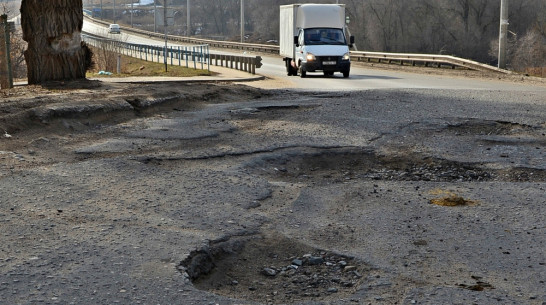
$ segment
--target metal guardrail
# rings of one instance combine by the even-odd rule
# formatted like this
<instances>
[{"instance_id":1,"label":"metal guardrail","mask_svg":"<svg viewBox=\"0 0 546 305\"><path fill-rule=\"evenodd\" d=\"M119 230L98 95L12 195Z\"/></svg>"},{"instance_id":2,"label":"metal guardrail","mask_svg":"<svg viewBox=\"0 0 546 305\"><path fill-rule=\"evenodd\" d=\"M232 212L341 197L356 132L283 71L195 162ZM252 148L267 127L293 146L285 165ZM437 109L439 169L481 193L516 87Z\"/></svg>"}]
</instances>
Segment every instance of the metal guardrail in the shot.
<instances>
[{"instance_id":1,"label":"metal guardrail","mask_svg":"<svg viewBox=\"0 0 546 305\"><path fill-rule=\"evenodd\" d=\"M192 66L196 70L199 64L202 71L206 63L208 66L209 52L209 46L203 45L188 47L174 47L156 46L130 43L82 34L82 38L85 42L94 47L99 48L137 58L143 60L161 63L166 61L169 65L184 65L189 68Z\"/></svg>"},{"instance_id":2,"label":"metal guardrail","mask_svg":"<svg viewBox=\"0 0 546 305\"><path fill-rule=\"evenodd\" d=\"M375 60L378 62L384 62L391 63L395 62L401 65L408 63L414 66L418 63L422 63L426 66L435 64L439 67L442 65L448 65L453 68L458 67L468 68L473 70L498 72L508 74L512 72L510 71L473 61L452 56L442 55L420 54L396 53L368 52L363 52L351 51L351 60L362 61L364 60L368 62Z\"/></svg>"},{"instance_id":3,"label":"metal guardrail","mask_svg":"<svg viewBox=\"0 0 546 305\"><path fill-rule=\"evenodd\" d=\"M210 54L210 64L214 63L215 66L220 66L247 72L254 74L256 73L256 69L262 66L261 60L263 59L259 56L253 57L242 56L238 56L215 54Z\"/></svg>"},{"instance_id":4,"label":"metal guardrail","mask_svg":"<svg viewBox=\"0 0 546 305\"><path fill-rule=\"evenodd\" d=\"M480 71L495 72L507 74L512 73L511 71L502 69L474 61L446 55L419 54L403 53L367 52L351 51L351 59L358 61L368 61L375 60L379 62L384 62L391 63L395 62L399 64L409 63L413 65L419 62L427 66L436 64L439 68L443 65L449 65L452 67L460 67ZM168 35L167 38L172 41L183 42L193 44L207 44L213 47L235 49L277 54L279 53L279 45L269 45L231 42L210 40ZM122 27L122 30L139 34L151 37L164 38L164 34L150 32L132 28ZM100 20L92 19L95 22L107 25L109 23Z\"/></svg>"},{"instance_id":5,"label":"metal guardrail","mask_svg":"<svg viewBox=\"0 0 546 305\"><path fill-rule=\"evenodd\" d=\"M213 60L215 66L222 66L247 72L252 74L256 74L256 69L262 66L261 62L262 58L258 56L253 57L249 56L235 56L215 54L210 54L210 46L225 47L226 42L198 39L192 39L178 36L168 35L167 37L169 41L187 42L193 44L199 43L200 46L207 46L207 55L202 63L211 64ZM164 39L165 38L164 34L155 33L126 27L121 27L121 31L131 32L142 35ZM184 48L186 53L189 47L172 47L173 51L167 51L169 57L170 53L170 61L173 62L180 58L180 48ZM156 54L161 54L163 52L164 46L156 46L134 45L140 50L155 50ZM106 25L110 24L99 20L91 19L95 22ZM259 51L257 46L254 50L247 46L246 50L251 50ZM132 56L140 52L133 52L125 55ZM88 35L82 34L82 36L93 37L92 35ZM147 60L146 56L140 59ZM150 53L152 60L154 55ZM206 43L211 41L211 44Z\"/></svg>"},{"instance_id":6,"label":"metal guardrail","mask_svg":"<svg viewBox=\"0 0 546 305\"><path fill-rule=\"evenodd\" d=\"M207 68L210 72L210 65L221 66L254 74L256 73L256 69L261 67L261 57L237 56L228 55L210 54L209 45L185 46L187 47L175 46L155 46L149 45L128 43L110 39L96 37L89 35L82 34L82 39L89 45L143 60L161 63L165 63L165 57L168 64L190 67L197 69L199 64L202 71L207 64Z\"/></svg>"}]
</instances>

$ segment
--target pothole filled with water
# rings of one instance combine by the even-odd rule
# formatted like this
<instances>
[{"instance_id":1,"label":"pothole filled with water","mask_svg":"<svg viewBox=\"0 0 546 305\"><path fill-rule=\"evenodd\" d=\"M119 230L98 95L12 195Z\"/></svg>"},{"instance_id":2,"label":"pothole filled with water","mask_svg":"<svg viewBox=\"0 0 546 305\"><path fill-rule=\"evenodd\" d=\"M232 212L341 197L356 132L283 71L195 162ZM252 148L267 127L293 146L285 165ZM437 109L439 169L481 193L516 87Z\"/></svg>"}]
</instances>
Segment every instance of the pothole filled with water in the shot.
<instances>
[{"instance_id":1,"label":"pothole filled with water","mask_svg":"<svg viewBox=\"0 0 546 305\"><path fill-rule=\"evenodd\" d=\"M268 304L276 304L291 303L301 301L337 300L350 297L362 283L371 268L364 263L350 256L314 248L304 244L280 235L271 235L265 236L256 235L252 236L235 236L212 242L200 249L193 251L178 267L181 272L190 279L196 288L232 298L256 301Z\"/></svg>"}]
</instances>

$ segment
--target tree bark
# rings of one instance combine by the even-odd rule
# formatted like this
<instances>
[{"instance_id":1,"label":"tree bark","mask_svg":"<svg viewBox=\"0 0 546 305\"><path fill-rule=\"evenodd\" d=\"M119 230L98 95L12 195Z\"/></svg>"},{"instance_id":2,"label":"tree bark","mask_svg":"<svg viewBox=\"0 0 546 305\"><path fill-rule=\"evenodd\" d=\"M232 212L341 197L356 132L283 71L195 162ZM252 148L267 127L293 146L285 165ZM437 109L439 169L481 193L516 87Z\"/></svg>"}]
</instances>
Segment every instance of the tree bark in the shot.
<instances>
[{"instance_id":1,"label":"tree bark","mask_svg":"<svg viewBox=\"0 0 546 305\"><path fill-rule=\"evenodd\" d=\"M29 84L37 84L54 80L72 80L85 78L85 73L91 65L91 52L85 43L81 41L81 33L83 22L82 0L23 0L21 4L21 22L23 33L23 39L28 42L28 47L24 54L27 66Z\"/></svg>"}]
</instances>

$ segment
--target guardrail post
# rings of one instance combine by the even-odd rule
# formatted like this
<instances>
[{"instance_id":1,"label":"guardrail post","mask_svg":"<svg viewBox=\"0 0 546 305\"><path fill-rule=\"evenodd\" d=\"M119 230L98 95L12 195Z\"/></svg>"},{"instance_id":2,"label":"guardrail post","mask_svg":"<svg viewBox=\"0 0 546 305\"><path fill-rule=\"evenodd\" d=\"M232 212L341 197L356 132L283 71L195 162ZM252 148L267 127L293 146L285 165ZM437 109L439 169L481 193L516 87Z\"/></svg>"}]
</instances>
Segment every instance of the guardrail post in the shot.
<instances>
[{"instance_id":1,"label":"guardrail post","mask_svg":"<svg viewBox=\"0 0 546 305\"><path fill-rule=\"evenodd\" d=\"M200 46L201 63L201 70L205 69L204 68L204 60L205 60L203 52L203 46Z\"/></svg>"},{"instance_id":2,"label":"guardrail post","mask_svg":"<svg viewBox=\"0 0 546 305\"><path fill-rule=\"evenodd\" d=\"M192 59L194 64L194 69L196 69L196 65L195 54L195 47L193 47L192 55Z\"/></svg>"},{"instance_id":3,"label":"guardrail post","mask_svg":"<svg viewBox=\"0 0 546 305\"><path fill-rule=\"evenodd\" d=\"M184 47L184 53L186 61L186 68L190 67L189 66L188 59L188 52L187 47Z\"/></svg>"},{"instance_id":4,"label":"guardrail post","mask_svg":"<svg viewBox=\"0 0 546 305\"><path fill-rule=\"evenodd\" d=\"M178 58L178 65L181 66L181 53L180 46L176 47L178 48L178 56L177 54Z\"/></svg>"}]
</instances>

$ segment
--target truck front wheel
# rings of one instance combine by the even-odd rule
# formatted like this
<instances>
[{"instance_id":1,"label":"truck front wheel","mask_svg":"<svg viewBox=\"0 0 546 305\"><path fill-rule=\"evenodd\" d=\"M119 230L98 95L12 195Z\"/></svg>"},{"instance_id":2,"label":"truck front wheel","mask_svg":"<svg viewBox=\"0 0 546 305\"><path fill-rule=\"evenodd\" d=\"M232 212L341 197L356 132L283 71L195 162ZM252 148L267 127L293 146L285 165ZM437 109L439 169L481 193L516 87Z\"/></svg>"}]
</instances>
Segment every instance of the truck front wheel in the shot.
<instances>
[{"instance_id":1,"label":"truck front wheel","mask_svg":"<svg viewBox=\"0 0 546 305\"><path fill-rule=\"evenodd\" d=\"M301 78L305 78L306 76L306 72L300 64L299 71L299 73Z\"/></svg>"},{"instance_id":2,"label":"truck front wheel","mask_svg":"<svg viewBox=\"0 0 546 305\"><path fill-rule=\"evenodd\" d=\"M346 78L348 78L350 73L350 70L347 70L342 72L343 73L343 77Z\"/></svg>"}]
</instances>

